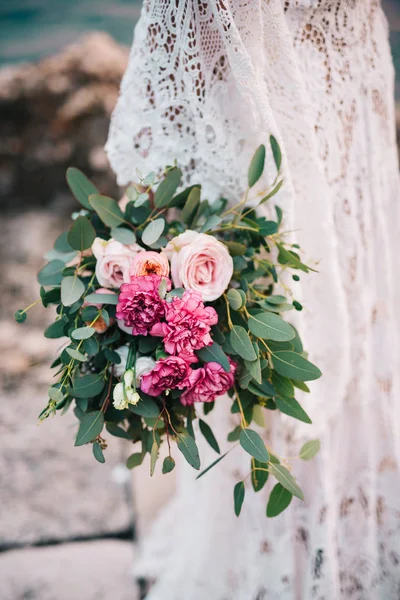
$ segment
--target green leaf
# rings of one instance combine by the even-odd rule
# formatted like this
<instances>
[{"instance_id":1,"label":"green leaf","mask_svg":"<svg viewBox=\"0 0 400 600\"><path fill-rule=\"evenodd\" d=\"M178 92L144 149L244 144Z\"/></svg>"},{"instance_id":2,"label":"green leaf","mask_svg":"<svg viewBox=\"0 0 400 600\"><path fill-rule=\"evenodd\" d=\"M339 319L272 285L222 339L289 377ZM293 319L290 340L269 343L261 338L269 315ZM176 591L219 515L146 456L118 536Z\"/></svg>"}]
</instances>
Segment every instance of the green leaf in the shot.
<instances>
[{"instance_id":1,"label":"green leaf","mask_svg":"<svg viewBox=\"0 0 400 600\"><path fill-rule=\"evenodd\" d=\"M159 185L156 191L154 199L155 205L157 208L161 208L167 206L172 199L180 183L182 175L180 169L175 168L170 170L167 174L165 178Z\"/></svg>"},{"instance_id":2,"label":"green leaf","mask_svg":"<svg viewBox=\"0 0 400 600\"><path fill-rule=\"evenodd\" d=\"M280 244L277 241L276 244L279 250L278 261L282 264L287 264L294 268L302 271L307 273L310 271L316 271L303 263L301 261L297 256L290 251L286 249Z\"/></svg>"},{"instance_id":3,"label":"green leaf","mask_svg":"<svg viewBox=\"0 0 400 600\"><path fill-rule=\"evenodd\" d=\"M281 375L290 379L294 379L300 381L309 381L317 379L323 374L321 372L317 367L300 355L291 351L278 351L272 355L272 360L275 370Z\"/></svg>"},{"instance_id":4,"label":"green leaf","mask_svg":"<svg viewBox=\"0 0 400 600\"><path fill-rule=\"evenodd\" d=\"M125 245L129 245L135 243L136 239L136 236L134 232L126 227L113 227L110 233L112 238L116 240Z\"/></svg>"},{"instance_id":5,"label":"green leaf","mask_svg":"<svg viewBox=\"0 0 400 600\"><path fill-rule=\"evenodd\" d=\"M75 379L73 383L72 395L77 398L91 398L96 396L101 393L105 385L105 382L102 376L98 374L89 374Z\"/></svg>"},{"instance_id":6,"label":"green leaf","mask_svg":"<svg viewBox=\"0 0 400 600\"><path fill-rule=\"evenodd\" d=\"M45 330L44 335L46 338L50 339L54 339L58 338L63 337L67 334L64 333L65 326L67 321L63 318L61 318L53 323Z\"/></svg>"},{"instance_id":7,"label":"green leaf","mask_svg":"<svg viewBox=\"0 0 400 600\"><path fill-rule=\"evenodd\" d=\"M227 299L230 305L233 310L237 311L241 309L245 303L245 299L243 303L243 297L241 293L237 290L232 288L227 291L226 295Z\"/></svg>"},{"instance_id":8,"label":"green leaf","mask_svg":"<svg viewBox=\"0 0 400 600\"><path fill-rule=\"evenodd\" d=\"M248 323L249 328L252 334L259 338L268 339L279 342L288 341L295 337L295 332L291 326L277 315L273 313L267 312L265 313L260 313L249 318Z\"/></svg>"},{"instance_id":9,"label":"green leaf","mask_svg":"<svg viewBox=\"0 0 400 600\"><path fill-rule=\"evenodd\" d=\"M279 171L281 166L282 160L282 156L280 147L276 139L273 135L270 135L270 144L274 159L275 164L278 171Z\"/></svg>"},{"instance_id":10,"label":"green leaf","mask_svg":"<svg viewBox=\"0 0 400 600\"><path fill-rule=\"evenodd\" d=\"M320 448L320 442L318 439L314 439L307 442L303 445L300 451L299 456L302 460L311 460L319 452Z\"/></svg>"},{"instance_id":11,"label":"green leaf","mask_svg":"<svg viewBox=\"0 0 400 600\"><path fill-rule=\"evenodd\" d=\"M78 169L73 167L67 168L66 178L69 187L74 196L83 207L89 210L93 210L89 202L89 196L99 193L94 184Z\"/></svg>"},{"instance_id":12,"label":"green leaf","mask_svg":"<svg viewBox=\"0 0 400 600\"><path fill-rule=\"evenodd\" d=\"M223 241L224 245L227 246L228 249L231 256L241 256L246 252L247 248L245 245L238 242L228 241Z\"/></svg>"},{"instance_id":13,"label":"green leaf","mask_svg":"<svg viewBox=\"0 0 400 600\"><path fill-rule=\"evenodd\" d=\"M82 340L90 338L91 336L95 334L95 329L89 326L85 326L87 327L81 327L76 329L72 332L71 337L76 340Z\"/></svg>"},{"instance_id":14,"label":"green leaf","mask_svg":"<svg viewBox=\"0 0 400 600\"><path fill-rule=\"evenodd\" d=\"M54 244L54 250L62 254L67 254L72 253L73 249L67 240L68 232L65 231L59 235Z\"/></svg>"},{"instance_id":15,"label":"green leaf","mask_svg":"<svg viewBox=\"0 0 400 600\"><path fill-rule=\"evenodd\" d=\"M130 455L126 461L126 465L128 469L132 469L142 464L144 456L144 454L142 453L132 453L134 454Z\"/></svg>"},{"instance_id":16,"label":"green leaf","mask_svg":"<svg viewBox=\"0 0 400 600\"><path fill-rule=\"evenodd\" d=\"M62 401L64 397L64 395L60 388L53 386L48 389L48 395L50 399L58 403Z\"/></svg>"},{"instance_id":17,"label":"green leaf","mask_svg":"<svg viewBox=\"0 0 400 600\"><path fill-rule=\"evenodd\" d=\"M105 459L102 448L101 447L98 441L95 441L92 446L93 454L96 460L101 463L105 463Z\"/></svg>"},{"instance_id":18,"label":"green leaf","mask_svg":"<svg viewBox=\"0 0 400 600\"><path fill-rule=\"evenodd\" d=\"M293 496L291 492L285 489L280 483L276 484L271 492L267 506L266 513L267 517L274 517L278 515L284 511L290 504Z\"/></svg>"},{"instance_id":19,"label":"green leaf","mask_svg":"<svg viewBox=\"0 0 400 600\"><path fill-rule=\"evenodd\" d=\"M150 398L151 397L147 397L140 400L137 405L129 405L129 410L134 413L145 418L156 418L159 416L160 410L155 401Z\"/></svg>"},{"instance_id":20,"label":"green leaf","mask_svg":"<svg viewBox=\"0 0 400 600\"><path fill-rule=\"evenodd\" d=\"M74 348L67 347L66 350L66 351L72 358L81 362L85 362L86 360L86 356Z\"/></svg>"},{"instance_id":21,"label":"green leaf","mask_svg":"<svg viewBox=\"0 0 400 600\"><path fill-rule=\"evenodd\" d=\"M295 398L278 397L275 398L275 402L277 407L281 412L286 414L294 418L303 422L311 424L312 422L310 418L300 405Z\"/></svg>"},{"instance_id":22,"label":"green leaf","mask_svg":"<svg viewBox=\"0 0 400 600\"><path fill-rule=\"evenodd\" d=\"M244 499L245 495L245 489L244 482L242 481L236 484L234 488L234 509L236 516L239 516L240 514Z\"/></svg>"},{"instance_id":23,"label":"green leaf","mask_svg":"<svg viewBox=\"0 0 400 600\"><path fill-rule=\"evenodd\" d=\"M232 329L229 337L231 346L236 353L242 358L249 361L253 361L257 359L257 356L255 352L251 341L248 333L243 327L235 325Z\"/></svg>"},{"instance_id":24,"label":"green leaf","mask_svg":"<svg viewBox=\"0 0 400 600\"><path fill-rule=\"evenodd\" d=\"M195 186L191 191L186 201L181 213L181 218L184 223L189 223L193 216L200 203L200 198L201 192L199 188Z\"/></svg>"},{"instance_id":25,"label":"green leaf","mask_svg":"<svg viewBox=\"0 0 400 600\"><path fill-rule=\"evenodd\" d=\"M279 482L286 489L292 494L302 500L304 500L304 495L301 489L294 478L288 470L280 464L276 464L271 462L269 465L269 469L271 473Z\"/></svg>"},{"instance_id":26,"label":"green leaf","mask_svg":"<svg viewBox=\"0 0 400 600\"><path fill-rule=\"evenodd\" d=\"M207 473L209 471L217 464L227 455L229 451L228 451L219 457L213 462L204 470L196 477L196 481L197 480Z\"/></svg>"},{"instance_id":27,"label":"green leaf","mask_svg":"<svg viewBox=\"0 0 400 600\"><path fill-rule=\"evenodd\" d=\"M85 296L85 302L89 304L89 303L98 304L103 304L118 305L118 295L110 293L111 294L99 293L92 293Z\"/></svg>"},{"instance_id":28,"label":"green leaf","mask_svg":"<svg viewBox=\"0 0 400 600\"><path fill-rule=\"evenodd\" d=\"M264 486L267 481L269 476L268 467L268 463L263 463L253 459L252 461L252 465L251 479L253 488L255 492L260 491ZM254 468L253 466L254 462Z\"/></svg>"},{"instance_id":29,"label":"green leaf","mask_svg":"<svg viewBox=\"0 0 400 600\"><path fill-rule=\"evenodd\" d=\"M175 460L170 456L168 456L164 458L162 469L162 473L165 474L166 474L172 471L175 467Z\"/></svg>"},{"instance_id":30,"label":"green leaf","mask_svg":"<svg viewBox=\"0 0 400 600\"><path fill-rule=\"evenodd\" d=\"M201 349L196 353L199 358L205 362L216 362L222 366L226 373L230 373L230 364L227 356L222 349L220 345L215 342L211 346L207 346Z\"/></svg>"},{"instance_id":31,"label":"green leaf","mask_svg":"<svg viewBox=\"0 0 400 600\"><path fill-rule=\"evenodd\" d=\"M270 384L268 380L262 380L264 381L260 384L251 381L248 386L248 390L255 395L266 398L274 397L276 395L276 391L274 387Z\"/></svg>"},{"instance_id":32,"label":"green leaf","mask_svg":"<svg viewBox=\"0 0 400 600\"><path fill-rule=\"evenodd\" d=\"M290 380L280 375L273 369L271 379L272 379L272 383L278 394L282 396L290 398L294 397L294 386Z\"/></svg>"},{"instance_id":33,"label":"green leaf","mask_svg":"<svg viewBox=\"0 0 400 600\"><path fill-rule=\"evenodd\" d=\"M261 370L260 359L258 358L254 361L243 361L245 362L245 366L248 372L251 374L252 378L260 384L262 384L262 375Z\"/></svg>"},{"instance_id":34,"label":"green leaf","mask_svg":"<svg viewBox=\"0 0 400 600\"><path fill-rule=\"evenodd\" d=\"M267 301L268 303L275 304L281 304L286 302L287 300L285 296L281 295L270 295L272 296L268 296Z\"/></svg>"},{"instance_id":35,"label":"green leaf","mask_svg":"<svg viewBox=\"0 0 400 600\"><path fill-rule=\"evenodd\" d=\"M207 232L213 229L219 225L222 221L222 218L219 217L215 215L211 215L206 221L202 227L200 231L203 233Z\"/></svg>"},{"instance_id":36,"label":"green leaf","mask_svg":"<svg viewBox=\"0 0 400 600\"><path fill-rule=\"evenodd\" d=\"M269 462L270 459L269 454L262 439L259 434L255 431L250 429L242 429L239 440L242 447L247 452L257 460L261 462Z\"/></svg>"},{"instance_id":37,"label":"green leaf","mask_svg":"<svg viewBox=\"0 0 400 600\"><path fill-rule=\"evenodd\" d=\"M121 439L132 440L132 437L128 431L126 431L121 427L115 423L111 422L107 422L109 423L106 423L106 430L113 436Z\"/></svg>"},{"instance_id":38,"label":"green leaf","mask_svg":"<svg viewBox=\"0 0 400 600\"><path fill-rule=\"evenodd\" d=\"M298 381L293 379L292 382L294 386L295 387L306 393L310 393L310 389L304 382Z\"/></svg>"},{"instance_id":39,"label":"green leaf","mask_svg":"<svg viewBox=\"0 0 400 600\"><path fill-rule=\"evenodd\" d=\"M266 150L264 145L260 145L257 149L251 161L248 173L248 184L251 188L260 178L262 174L264 169Z\"/></svg>"},{"instance_id":40,"label":"green leaf","mask_svg":"<svg viewBox=\"0 0 400 600\"><path fill-rule=\"evenodd\" d=\"M267 201L277 193L283 185L284 181L282 178L273 189L262 199L258 205L259 206Z\"/></svg>"},{"instance_id":41,"label":"green leaf","mask_svg":"<svg viewBox=\"0 0 400 600\"><path fill-rule=\"evenodd\" d=\"M156 440L154 440L151 450L151 455L150 472L150 476L153 476L155 468L156 463L159 455L159 446Z\"/></svg>"},{"instance_id":42,"label":"green leaf","mask_svg":"<svg viewBox=\"0 0 400 600\"><path fill-rule=\"evenodd\" d=\"M39 271L37 275L37 279L40 284L44 286L55 285L61 284L62 278L62 273L65 267L65 263L62 261L57 259L51 261L47 264Z\"/></svg>"},{"instance_id":43,"label":"green leaf","mask_svg":"<svg viewBox=\"0 0 400 600\"><path fill-rule=\"evenodd\" d=\"M98 194L94 194L89 197L89 202L91 206L96 212L104 224L109 227L113 228L117 227L125 222L124 216L118 205L117 201L112 198Z\"/></svg>"},{"instance_id":44,"label":"green leaf","mask_svg":"<svg viewBox=\"0 0 400 600\"><path fill-rule=\"evenodd\" d=\"M164 219L159 218L149 223L144 230L142 236L142 241L144 245L150 246L155 243L156 243L164 231L165 223Z\"/></svg>"},{"instance_id":45,"label":"green leaf","mask_svg":"<svg viewBox=\"0 0 400 600\"><path fill-rule=\"evenodd\" d=\"M180 433L177 443L178 448L185 458L186 460L194 469L199 470L200 468L200 459L198 449L195 440L191 436L186 433Z\"/></svg>"},{"instance_id":46,"label":"green leaf","mask_svg":"<svg viewBox=\"0 0 400 600\"><path fill-rule=\"evenodd\" d=\"M96 411L94 412L90 412L84 415L81 421L75 443L75 446L80 446L90 442L96 438L101 432L103 428L104 424L104 414L100 411Z\"/></svg>"},{"instance_id":47,"label":"green leaf","mask_svg":"<svg viewBox=\"0 0 400 600\"><path fill-rule=\"evenodd\" d=\"M67 235L68 242L72 248L81 252L91 247L96 236L96 232L93 226L88 219L84 216L80 216L73 222L72 226Z\"/></svg>"},{"instance_id":48,"label":"green leaf","mask_svg":"<svg viewBox=\"0 0 400 600\"><path fill-rule=\"evenodd\" d=\"M219 454L220 454L220 449L217 441L211 429L207 423L201 419L199 419L199 424L200 430L203 435L211 447Z\"/></svg>"},{"instance_id":49,"label":"green leaf","mask_svg":"<svg viewBox=\"0 0 400 600\"><path fill-rule=\"evenodd\" d=\"M85 285L79 277L75 276L70 276L63 278L61 284L61 301L64 306L70 306L74 304L78 300L79 300L85 291Z\"/></svg>"}]
</instances>

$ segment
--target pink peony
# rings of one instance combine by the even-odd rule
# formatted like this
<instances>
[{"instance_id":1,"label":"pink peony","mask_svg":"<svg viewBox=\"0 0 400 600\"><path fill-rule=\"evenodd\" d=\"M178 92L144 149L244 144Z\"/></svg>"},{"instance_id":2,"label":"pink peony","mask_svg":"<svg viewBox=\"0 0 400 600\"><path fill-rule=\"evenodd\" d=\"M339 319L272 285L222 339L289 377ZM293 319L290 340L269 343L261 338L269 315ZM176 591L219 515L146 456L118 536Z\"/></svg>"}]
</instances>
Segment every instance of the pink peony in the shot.
<instances>
[{"instance_id":1,"label":"pink peony","mask_svg":"<svg viewBox=\"0 0 400 600\"><path fill-rule=\"evenodd\" d=\"M226 246L211 235L196 232L191 230L187 230L170 241L164 251L171 263L171 274L173 282L176 287L182 287L200 292L204 301L213 301L222 295L230 282L233 272L233 261Z\"/></svg>"},{"instance_id":2,"label":"pink peony","mask_svg":"<svg viewBox=\"0 0 400 600\"><path fill-rule=\"evenodd\" d=\"M154 274L168 277L169 273L169 263L165 254L152 251L144 251L136 255L132 262L130 273L131 276L141 276Z\"/></svg>"},{"instance_id":3,"label":"pink peony","mask_svg":"<svg viewBox=\"0 0 400 600\"><path fill-rule=\"evenodd\" d=\"M160 322L164 315L164 301L160 298L159 293L160 282L165 278L158 275L147 275L149 276L132 277L131 283L123 284L120 291L116 314L118 320L123 322L124 330L131 328L132 335L147 335L155 324ZM167 278L167 289L170 289L171 283Z\"/></svg>"},{"instance_id":4,"label":"pink peony","mask_svg":"<svg viewBox=\"0 0 400 600\"><path fill-rule=\"evenodd\" d=\"M236 370L236 364L230 360L231 369L228 374L219 363L213 362L206 363L203 367L192 371L185 383L187 388L185 392L181 396L180 400L183 405L192 405L196 402L213 402L215 398L227 392L234 384L234 374Z\"/></svg>"},{"instance_id":5,"label":"pink peony","mask_svg":"<svg viewBox=\"0 0 400 600\"><path fill-rule=\"evenodd\" d=\"M146 373L141 377L140 386L142 391L151 396L157 396L168 390L177 388L181 389L185 386L185 382L191 374L191 368L185 360L175 356L169 356L158 361L155 366L150 372Z\"/></svg>"},{"instance_id":6,"label":"pink peony","mask_svg":"<svg viewBox=\"0 0 400 600\"><path fill-rule=\"evenodd\" d=\"M191 362L195 362L194 351L212 344L212 339L210 333L211 325L217 324L218 318L216 311L211 307L204 307L200 294L192 290L187 290L181 298L175 298L170 302L165 302L165 314L166 322L156 324L151 330L151 334L164 337L164 345L165 349L168 354L177 355Z\"/></svg>"}]
</instances>

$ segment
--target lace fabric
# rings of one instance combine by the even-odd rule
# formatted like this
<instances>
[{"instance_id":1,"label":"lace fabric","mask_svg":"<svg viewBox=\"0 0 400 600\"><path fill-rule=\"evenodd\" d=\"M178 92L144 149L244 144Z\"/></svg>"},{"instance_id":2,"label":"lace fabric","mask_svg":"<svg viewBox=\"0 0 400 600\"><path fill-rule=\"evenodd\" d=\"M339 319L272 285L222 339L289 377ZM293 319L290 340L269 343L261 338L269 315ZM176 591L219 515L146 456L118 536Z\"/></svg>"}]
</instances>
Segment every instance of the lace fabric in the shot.
<instances>
[{"instance_id":1,"label":"lace fabric","mask_svg":"<svg viewBox=\"0 0 400 600\"><path fill-rule=\"evenodd\" d=\"M294 501L287 512L273 520L265 519L266 493L247 490L243 512L238 520L231 511L233 486L249 469L234 452L204 478L195 483L193 473L185 469L175 500L157 520L136 571L159 579L148 598L155 600L208 598L212 600L383 599L400 598L400 441L398 277L395 270L399 244L399 181L394 121L393 72L388 41L387 24L378 0L147 0L137 27L129 64L111 125L107 151L120 185L135 179L136 168L146 173L176 159L184 170L186 183L202 182L203 194L211 200L221 194L236 202L245 187L247 166L254 149L274 133L283 148L285 184L275 201L285 210L287 229L305 251L305 260L320 271L291 286L297 299L307 308L295 316L313 361L323 368L324 378L312 384L312 394L301 400L314 422L310 427L273 413L267 414L269 443L283 456L294 456L304 440L319 434L323 452L312 465L295 463L294 470L306 491L306 502ZM221 443L232 424L226 401L222 400L210 419ZM270 155L261 188L271 183L276 173ZM204 447L204 466L214 459Z\"/></svg>"}]
</instances>

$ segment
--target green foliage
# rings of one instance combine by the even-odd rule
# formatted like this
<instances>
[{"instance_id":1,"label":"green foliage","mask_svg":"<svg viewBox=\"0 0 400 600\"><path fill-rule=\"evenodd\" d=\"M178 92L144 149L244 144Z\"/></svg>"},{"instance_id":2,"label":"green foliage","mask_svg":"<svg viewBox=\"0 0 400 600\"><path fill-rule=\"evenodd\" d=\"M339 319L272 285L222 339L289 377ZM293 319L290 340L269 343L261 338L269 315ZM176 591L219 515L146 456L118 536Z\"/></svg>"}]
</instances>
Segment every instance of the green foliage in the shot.
<instances>
[{"instance_id":1,"label":"green foliage","mask_svg":"<svg viewBox=\"0 0 400 600\"><path fill-rule=\"evenodd\" d=\"M167 174L165 178L159 185L156 191L154 201L155 199L155 206L160 209L169 205L180 183L182 175L180 169L175 168L170 170Z\"/></svg>"},{"instance_id":2,"label":"green foliage","mask_svg":"<svg viewBox=\"0 0 400 600\"><path fill-rule=\"evenodd\" d=\"M239 437L240 444L246 452L260 462L268 463L270 459L269 454L262 439L259 434L255 431L250 429L243 429L240 434L240 439Z\"/></svg>"},{"instance_id":3,"label":"green foliage","mask_svg":"<svg viewBox=\"0 0 400 600\"><path fill-rule=\"evenodd\" d=\"M166 456L168 457L165 457L163 462L162 473L165 474L166 474L172 471L175 467L175 463L174 459L170 456Z\"/></svg>"},{"instance_id":4,"label":"green foliage","mask_svg":"<svg viewBox=\"0 0 400 600\"><path fill-rule=\"evenodd\" d=\"M72 248L81 252L91 247L96 236L96 232L93 226L88 219L84 216L79 216L73 223L71 228L68 233L67 238L69 244Z\"/></svg>"},{"instance_id":5,"label":"green foliage","mask_svg":"<svg viewBox=\"0 0 400 600\"><path fill-rule=\"evenodd\" d=\"M321 376L321 371L314 365L302 356L294 352L288 351L278 351L273 354L272 359L274 367L279 374L290 379L294 379L300 381L309 381L317 379Z\"/></svg>"},{"instance_id":6,"label":"green foliage","mask_svg":"<svg viewBox=\"0 0 400 600\"><path fill-rule=\"evenodd\" d=\"M236 516L239 516L240 514L244 499L245 495L245 488L243 480L242 482L237 483L234 488L234 509Z\"/></svg>"},{"instance_id":7,"label":"green foliage","mask_svg":"<svg viewBox=\"0 0 400 600\"><path fill-rule=\"evenodd\" d=\"M219 454L220 454L220 449L217 441L210 427L206 422L201 419L199 419L199 424L200 430L203 435L211 447Z\"/></svg>"},{"instance_id":8,"label":"green foliage","mask_svg":"<svg viewBox=\"0 0 400 600\"><path fill-rule=\"evenodd\" d=\"M278 515L284 511L289 505L291 501L293 496L291 492L289 491L279 483L276 484L271 492L267 506L266 513L267 517L274 517Z\"/></svg>"},{"instance_id":9,"label":"green foliage","mask_svg":"<svg viewBox=\"0 0 400 600\"><path fill-rule=\"evenodd\" d=\"M311 440L305 443L302 447L300 451L299 456L302 460L310 460L315 457L318 453L320 449L320 441L316 439L317 440Z\"/></svg>"},{"instance_id":10,"label":"green foliage","mask_svg":"<svg viewBox=\"0 0 400 600\"><path fill-rule=\"evenodd\" d=\"M260 145L257 149L251 161L248 173L248 184L250 188L259 180L263 172L265 163L266 149L264 145Z\"/></svg>"},{"instance_id":11,"label":"green foliage","mask_svg":"<svg viewBox=\"0 0 400 600\"><path fill-rule=\"evenodd\" d=\"M194 469L199 470L200 468L200 458L198 449L195 440L185 431L180 433L177 442L177 446L180 451L183 455L186 460Z\"/></svg>"},{"instance_id":12,"label":"green foliage","mask_svg":"<svg viewBox=\"0 0 400 600\"><path fill-rule=\"evenodd\" d=\"M91 181L79 170L73 167L67 168L66 178L67 182L74 196L82 206L88 210L93 210L89 202L89 197L94 194L98 193L97 189Z\"/></svg>"},{"instance_id":13,"label":"green foliage","mask_svg":"<svg viewBox=\"0 0 400 600\"><path fill-rule=\"evenodd\" d=\"M150 222L146 227L143 232L142 237L142 242L147 246L151 246L156 243L162 234L164 230L165 225L165 221L161 218Z\"/></svg>"},{"instance_id":14,"label":"green foliage","mask_svg":"<svg viewBox=\"0 0 400 600\"><path fill-rule=\"evenodd\" d=\"M98 215L105 225L111 228L115 228L125 223L124 216L116 201L109 197L98 194L94 194L89 197L89 202L91 207Z\"/></svg>"},{"instance_id":15,"label":"green foliage","mask_svg":"<svg viewBox=\"0 0 400 600\"><path fill-rule=\"evenodd\" d=\"M75 446L80 446L90 442L94 440L102 431L104 424L104 416L103 412L99 411L93 411L95 412L90 412L84 415L80 423L79 429L76 438L75 442Z\"/></svg>"}]
</instances>

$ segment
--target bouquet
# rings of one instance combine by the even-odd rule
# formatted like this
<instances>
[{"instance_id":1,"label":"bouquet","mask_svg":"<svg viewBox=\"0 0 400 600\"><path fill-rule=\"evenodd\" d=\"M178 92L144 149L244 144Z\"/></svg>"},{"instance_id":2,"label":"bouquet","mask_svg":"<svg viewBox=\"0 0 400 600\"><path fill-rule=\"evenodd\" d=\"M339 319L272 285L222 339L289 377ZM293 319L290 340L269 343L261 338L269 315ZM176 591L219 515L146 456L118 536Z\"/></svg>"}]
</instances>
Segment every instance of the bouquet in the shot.
<instances>
[{"instance_id":1,"label":"bouquet","mask_svg":"<svg viewBox=\"0 0 400 600\"><path fill-rule=\"evenodd\" d=\"M67 183L83 210L73 214L71 229L58 237L45 265L38 274L41 304L56 307L56 319L43 334L48 338L63 338L63 346L52 364L55 374L40 421L72 407L79 423L74 445L92 444L94 458L103 464L108 441L114 436L133 443L137 449L127 460L127 468L138 467L150 453L150 476L155 472L161 444L167 443L168 453L161 466L165 475L175 467L174 455L178 450L196 471L202 467L195 435L202 435L219 456L197 476L202 477L238 444L249 456L249 476L255 492L261 490L270 476L277 480L268 498L267 516L276 516L288 506L294 496L303 500L303 493L292 474L290 463L268 449L259 433L264 410L278 411L307 423L312 422L295 397L296 390L310 391L305 382L321 377L319 369L308 360L296 328L280 315L303 309L286 286L288 272L296 283L300 272L306 273L311 269L301 261L298 245L287 243L281 230L282 212L276 205L273 221L257 215L257 206L269 201L282 186L280 147L272 135L269 142L278 174L269 191L252 199L252 189L263 173L266 151L263 145L257 149L248 170L248 187L242 199L231 208L223 198L211 204L201 198L201 185L193 185L179 192L182 173L176 165L166 167L161 173L138 174L139 184L129 186L121 202L100 194L91 181L75 167L67 170ZM237 416L237 425L223 442L228 449L221 455L220 445L207 422L207 416L225 393L231 398L230 411ZM245 494L245 481L239 481L234 488L234 511L239 516ZM319 440L310 440L299 451L299 458L309 460L319 451ZM27 308L14 314L19 323L26 319Z\"/></svg>"}]
</instances>

